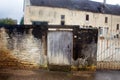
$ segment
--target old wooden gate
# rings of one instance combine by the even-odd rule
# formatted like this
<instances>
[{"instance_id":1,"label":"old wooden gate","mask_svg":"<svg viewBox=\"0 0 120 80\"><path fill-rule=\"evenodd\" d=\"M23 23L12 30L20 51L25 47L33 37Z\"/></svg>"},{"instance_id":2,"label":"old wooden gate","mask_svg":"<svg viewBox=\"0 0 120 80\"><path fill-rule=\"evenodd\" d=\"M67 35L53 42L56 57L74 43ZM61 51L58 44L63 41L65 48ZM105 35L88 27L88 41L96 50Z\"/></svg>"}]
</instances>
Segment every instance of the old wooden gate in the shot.
<instances>
[{"instance_id":1,"label":"old wooden gate","mask_svg":"<svg viewBox=\"0 0 120 80\"><path fill-rule=\"evenodd\" d=\"M71 58L73 51L73 35L72 31L68 30L50 30L48 31L47 42L47 47L48 61L49 65L55 65L62 66L71 65Z\"/></svg>"}]
</instances>

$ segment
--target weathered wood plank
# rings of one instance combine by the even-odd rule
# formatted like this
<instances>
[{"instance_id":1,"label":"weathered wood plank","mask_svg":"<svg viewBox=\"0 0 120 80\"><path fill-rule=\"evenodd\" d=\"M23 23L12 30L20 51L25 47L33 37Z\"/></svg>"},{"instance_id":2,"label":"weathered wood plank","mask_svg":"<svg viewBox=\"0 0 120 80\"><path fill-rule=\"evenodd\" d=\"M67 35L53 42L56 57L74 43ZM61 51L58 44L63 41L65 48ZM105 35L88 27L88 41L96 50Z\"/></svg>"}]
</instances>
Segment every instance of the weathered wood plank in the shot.
<instances>
[{"instance_id":1,"label":"weathered wood plank","mask_svg":"<svg viewBox=\"0 0 120 80\"><path fill-rule=\"evenodd\" d=\"M56 31L54 32L48 32L48 41L47 39L48 43L48 58L49 64L60 65L70 65L71 63L71 57L73 49L72 46L73 48L73 37L72 32L63 31L65 32L59 31L58 32Z\"/></svg>"}]
</instances>

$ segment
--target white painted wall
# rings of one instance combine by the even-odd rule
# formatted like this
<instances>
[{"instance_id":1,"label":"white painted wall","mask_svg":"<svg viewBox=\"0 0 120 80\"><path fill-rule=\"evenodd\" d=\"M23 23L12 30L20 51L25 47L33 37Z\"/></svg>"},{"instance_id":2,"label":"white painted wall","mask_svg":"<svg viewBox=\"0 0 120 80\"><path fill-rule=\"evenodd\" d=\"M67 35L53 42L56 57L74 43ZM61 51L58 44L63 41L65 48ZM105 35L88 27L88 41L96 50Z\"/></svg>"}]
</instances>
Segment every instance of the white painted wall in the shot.
<instances>
[{"instance_id":1,"label":"white painted wall","mask_svg":"<svg viewBox=\"0 0 120 80\"><path fill-rule=\"evenodd\" d=\"M120 24L120 16L106 14L96 13L89 12L83 11L71 10L63 8L59 8L47 7L30 6L26 6L25 11L24 17L25 19L25 24L33 24L30 22L35 21L46 21L51 25L60 25L61 19L61 15L65 15L65 21L66 25L82 25L80 26L84 25L88 26L91 25L97 27L101 26L102 27L110 27L111 29L111 26L116 26L116 24ZM87 21L86 22L85 17L87 13L89 15L89 19L91 20ZM105 23L105 17L108 17L108 23Z\"/></svg>"}]
</instances>

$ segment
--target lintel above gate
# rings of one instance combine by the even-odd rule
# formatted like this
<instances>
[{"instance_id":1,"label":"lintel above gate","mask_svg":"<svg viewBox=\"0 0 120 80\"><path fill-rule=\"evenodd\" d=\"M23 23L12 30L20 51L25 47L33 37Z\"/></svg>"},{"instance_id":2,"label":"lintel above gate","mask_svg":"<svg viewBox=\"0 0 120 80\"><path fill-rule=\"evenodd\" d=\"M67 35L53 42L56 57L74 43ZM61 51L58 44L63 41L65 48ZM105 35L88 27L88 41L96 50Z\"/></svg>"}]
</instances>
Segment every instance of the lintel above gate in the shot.
<instances>
[{"instance_id":1,"label":"lintel above gate","mask_svg":"<svg viewBox=\"0 0 120 80\"><path fill-rule=\"evenodd\" d=\"M56 26L52 25L54 26L49 26L48 29L48 31L74 31L74 29L80 27L78 26L66 26L68 25L64 26L58 25Z\"/></svg>"}]
</instances>

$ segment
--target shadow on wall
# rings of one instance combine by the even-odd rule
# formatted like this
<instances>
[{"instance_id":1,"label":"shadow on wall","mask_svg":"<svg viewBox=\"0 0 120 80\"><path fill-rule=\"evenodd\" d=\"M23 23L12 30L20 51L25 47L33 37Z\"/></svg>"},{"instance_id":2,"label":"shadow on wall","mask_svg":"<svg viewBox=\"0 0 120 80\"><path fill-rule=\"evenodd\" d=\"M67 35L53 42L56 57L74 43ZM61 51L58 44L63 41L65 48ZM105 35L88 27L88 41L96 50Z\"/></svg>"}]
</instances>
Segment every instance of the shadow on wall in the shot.
<instances>
[{"instance_id":1,"label":"shadow on wall","mask_svg":"<svg viewBox=\"0 0 120 80\"><path fill-rule=\"evenodd\" d=\"M96 29L79 29L78 32L77 30L75 34L74 32L74 49L73 60L74 58L73 63L73 65L78 67L78 69L83 70L89 69L88 70L93 68L94 69L96 68L96 64L97 50L97 44L98 30Z\"/></svg>"}]
</instances>

